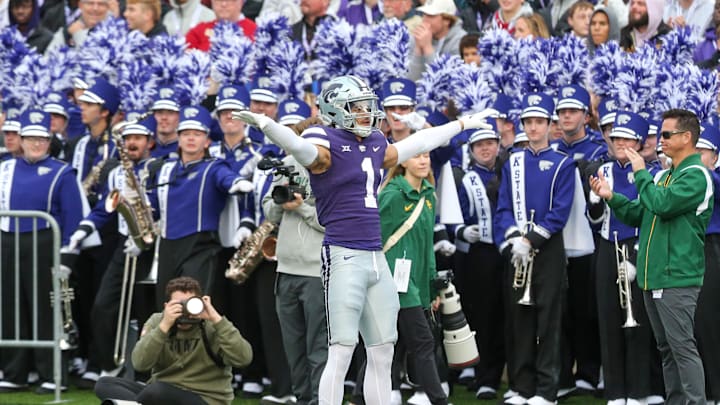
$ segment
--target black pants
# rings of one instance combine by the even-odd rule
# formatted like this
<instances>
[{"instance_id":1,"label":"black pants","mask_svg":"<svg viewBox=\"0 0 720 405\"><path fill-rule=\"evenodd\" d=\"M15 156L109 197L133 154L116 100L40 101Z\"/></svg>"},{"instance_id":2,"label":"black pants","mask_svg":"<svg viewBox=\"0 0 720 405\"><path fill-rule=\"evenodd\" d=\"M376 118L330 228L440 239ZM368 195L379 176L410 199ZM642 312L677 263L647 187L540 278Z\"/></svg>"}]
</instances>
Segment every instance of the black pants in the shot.
<instances>
[{"instance_id":1,"label":"black pants","mask_svg":"<svg viewBox=\"0 0 720 405\"><path fill-rule=\"evenodd\" d=\"M503 328L505 320L503 308L503 281L504 261L494 245L482 243L473 243L467 254L460 253L456 255L456 268L461 268L455 283L462 286L461 298L462 308L471 329L476 332L475 337L481 361L475 366L476 382L478 386L486 386L498 390L505 365L504 336L500 332Z\"/></svg>"},{"instance_id":2,"label":"black pants","mask_svg":"<svg viewBox=\"0 0 720 405\"><path fill-rule=\"evenodd\" d=\"M596 387L599 380L600 356L597 309L595 294L594 254L578 257L568 258L567 274L568 280L568 289L566 295L567 302L564 306L563 318L562 355L561 387L575 387L575 380L583 380ZM573 377L573 365L576 371Z\"/></svg>"},{"instance_id":3,"label":"black pants","mask_svg":"<svg viewBox=\"0 0 720 405\"><path fill-rule=\"evenodd\" d=\"M639 326L634 328L621 328L626 321L626 311L620 307L617 279L617 263L615 255L615 243L599 238L596 242L596 258L597 302L603 370L605 384L604 397L609 400L629 398L640 399L653 394L651 368L660 366L653 362L652 352L656 350L653 336L641 292L635 281L630 283L632 294L631 306L633 315ZM632 239L622 242L631 252L636 239Z\"/></svg>"},{"instance_id":4,"label":"black pants","mask_svg":"<svg viewBox=\"0 0 720 405\"><path fill-rule=\"evenodd\" d=\"M77 324L80 336L80 346L76 355L88 359L90 351L94 350L90 347L95 339L92 334L91 312L94 302L105 272L113 255L115 249L118 245L118 240L120 235L117 231L117 221L111 221L99 231L102 245L81 251L71 277L72 284L75 289L75 299L73 303L73 316Z\"/></svg>"},{"instance_id":5,"label":"black pants","mask_svg":"<svg viewBox=\"0 0 720 405\"><path fill-rule=\"evenodd\" d=\"M175 240L161 239L159 250L159 263L156 290L156 311L162 311L164 302L166 302L165 287L170 280L181 276L188 276L197 280L205 293L211 292L217 266L217 255L221 248L218 237L216 232L200 232Z\"/></svg>"},{"instance_id":6,"label":"black pants","mask_svg":"<svg viewBox=\"0 0 720 405\"><path fill-rule=\"evenodd\" d=\"M718 259L720 255L720 235L716 234L706 235L705 248L706 266L704 280L698 299L695 315L695 332L699 350L703 363L705 374L707 400L720 400L720 349L716 346L720 339L720 314L718 310L720 306L720 263Z\"/></svg>"},{"instance_id":7,"label":"black pants","mask_svg":"<svg viewBox=\"0 0 720 405\"><path fill-rule=\"evenodd\" d=\"M260 382L262 377L266 375L272 380L271 394L280 397L293 394L288 363L282 340L282 336L276 310L275 296L276 262L263 261L249 278L240 288L243 295L243 303L241 319L239 329L241 333L253 347L253 359L251 363L243 372L244 380Z\"/></svg>"},{"instance_id":8,"label":"black pants","mask_svg":"<svg viewBox=\"0 0 720 405\"><path fill-rule=\"evenodd\" d=\"M101 377L95 385L95 394L103 401L110 399L119 400L136 401L144 404L163 405L203 405L207 403L196 393L182 389L170 384L162 382L156 382L151 384L145 385L132 381L116 377Z\"/></svg>"},{"instance_id":9,"label":"black pants","mask_svg":"<svg viewBox=\"0 0 720 405\"><path fill-rule=\"evenodd\" d=\"M53 340L53 313L49 295L52 289L52 230L39 230L37 234L37 256L33 256L33 232L19 233L18 245L15 244L15 234L2 232L0 236L2 253L0 257L2 300L2 315L3 337L7 339L15 339L16 332L22 340L33 340L33 313L37 313L37 340ZM37 370L41 382L54 382L53 373L53 358L51 349L5 348L3 352L4 380L23 385L27 383L27 378L30 371ZM33 264L37 267L37 278L33 277ZM17 277L15 267L17 258L19 267ZM62 366L64 380L67 367ZM17 320L19 330L14 329ZM34 301L34 294L37 294L37 302ZM16 256L16 246L20 247ZM18 318L14 315L18 310Z\"/></svg>"},{"instance_id":10,"label":"black pants","mask_svg":"<svg viewBox=\"0 0 720 405\"><path fill-rule=\"evenodd\" d=\"M556 400L560 370L560 341L561 317L564 291L567 287L566 270L566 261L562 234L558 233L552 236L543 246L535 257L531 283L531 296L535 306L528 306L516 304L523 294L523 289L510 289L509 327L512 335L512 346L507 349L514 352L511 371L514 388L524 397L529 398L538 395L551 402ZM509 274L512 278L514 268Z\"/></svg>"},{"instance_id":11,"label":"black pants","mask_svg":"<svg viewBox=\"0 0 720 405\"><path fill-rule=\"evenodd\" d=\"M92 371L99 372L92 366L97 366L101 370L111 370L117 367L113 359L118 321L118 314L121 296L125 262L124 245L126 238L122 237L115 250L97 292L91 314L93 337L90 347L88 367ZM153 247L138 256L137 261L135 278L136 282L145 278L149 272L153 260L154 250ZM149 308L140 308L133 300L132 312L139 314L146 314L154 309L154 305ZM134 297L141 292L141 285L134 285ZM147 317L136 316L141 327ZM130 261L128 271L128 277L130 273ZM126 352L128 359L131 354Z\"/></svg>"}]
</instances>

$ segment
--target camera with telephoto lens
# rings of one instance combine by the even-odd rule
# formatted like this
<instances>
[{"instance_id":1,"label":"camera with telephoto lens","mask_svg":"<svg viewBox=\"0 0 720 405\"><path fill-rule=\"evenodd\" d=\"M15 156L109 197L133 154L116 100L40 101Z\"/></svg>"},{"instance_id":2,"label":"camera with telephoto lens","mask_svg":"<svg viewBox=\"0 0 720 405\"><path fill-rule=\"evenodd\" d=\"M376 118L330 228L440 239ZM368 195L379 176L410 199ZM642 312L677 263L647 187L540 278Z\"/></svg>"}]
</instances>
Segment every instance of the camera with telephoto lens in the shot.
<instances>
[{"instance_id":1,"label":"camera with telephoto lens","mask_svg":"<svg viewBox=\"0 0 720 405\"><path fill-rule=\"evenodd\" d=\"M475 332L471 331L463 312L460 301L460 296L456 291L454 285L452 284L453 274L452 270L443 270L437 272L437 276L433 281L433 286L439 293L441 305L441 324L443 331L443 343L445 350L449 367L455 369L462 369L475 364L479 361L479 355L475 339Z\"/></svg>"},{"instance_id":2,"label":"camera with telephoto lens","mask_svg":"<svg viewBox=\"0 0 720 405\"><path fill-rule=\"evenodd\" d=\"M274 202L279 205L295 200L294 194L296 193L301 195L304 200L307 196L305 187L296 182L296 177L300 173L293 170L296 168L291 165L284 165L282 161L272 156L268 156L259 161L257 167L261 170L268 170L273 169L275 175L279 175L287 177L290 180L288 185L276 185L271 192L271 195Z\"/></svg>"},{"instance_id":3,"label":"camera with telephoto lens","mask_svg":"<svg viewBox=\"0 0 720 405\"><path fill-rule=\"evenodd\" d=\"M201 297L195 296L182 301L181 302L183 308L183 312L182 316L177 319L175 323L182 324L186 324L197 323L201 322L201 319L192 317L190 316L196 316L200 314L204 311L204 303Z\"/></svg>"}]
</instances>

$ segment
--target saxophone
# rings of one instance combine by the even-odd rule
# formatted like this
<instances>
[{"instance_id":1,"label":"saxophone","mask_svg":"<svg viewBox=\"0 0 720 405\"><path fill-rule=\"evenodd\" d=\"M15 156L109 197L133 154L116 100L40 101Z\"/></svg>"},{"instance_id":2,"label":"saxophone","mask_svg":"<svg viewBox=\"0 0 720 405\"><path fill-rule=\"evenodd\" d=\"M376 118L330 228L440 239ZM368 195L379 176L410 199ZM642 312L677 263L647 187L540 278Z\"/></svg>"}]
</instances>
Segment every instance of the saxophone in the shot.
<instances>
[{"instance_id":1,"label":"saxophone","mask_svg":"<svg viewBox=\"0 0 720 405\"><path fill-rule=\"evenodd\" d=\"M276 238L275 233L278 225L266 220L255 230L251 236L246 239L228 262L228 268L225 273L225 277L233 281L238 284L242 284L247 280L263 259L270 260L275 260L275 254Z\"/></svg>"},{"instance_id":2,"label":"saxophone","mask_svg":"<svg viewBox=\"0 0 720 405\"><path fill-rule=\"evenodd\" d=\"M108 136L106 131L102 136L102 140L104 144L103 159L92 167L90 171L81 184L86 196L91 197L93 187L97 184L100 178L102 170L107 163L109 151L108 146Z\"/></svg>"},{"instance_id":3,"label":"saxophone","mask_svg":"<svg viewBox=\"0 0 720 405\"><path fill-rule=\"evenodd\" d=\"M145 251L153 244L156 234L153 221L152 210L145 197L145 190L143 185L148 175L147 169L141 170L140 179L135 175L134 166L127 153L120 131L126 126L140 121L148 115L143 114L138 119L117 124L113 129L111 134L117 146L118 153L122 167L125 172L126 183L123 192L114 188L107 197L105 207L107 212L117 211L125 220L128 226L128 237L132 238L138 248Z\"/></svg>"}]
</instances>

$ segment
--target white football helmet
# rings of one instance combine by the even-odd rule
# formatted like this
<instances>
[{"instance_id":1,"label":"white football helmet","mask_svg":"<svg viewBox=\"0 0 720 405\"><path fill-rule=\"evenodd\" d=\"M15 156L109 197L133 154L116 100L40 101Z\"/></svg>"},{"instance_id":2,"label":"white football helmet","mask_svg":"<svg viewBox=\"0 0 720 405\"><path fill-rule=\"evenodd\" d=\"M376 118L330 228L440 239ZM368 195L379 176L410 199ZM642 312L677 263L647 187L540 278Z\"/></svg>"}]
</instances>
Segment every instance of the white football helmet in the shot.
<instances>
[{"instance_id":1,"label":"white football helmet","mask_svg":"<svg viewBox=\"0 0 720 405\"><path fill-rule=\"evenodd\" d=\"M384 115L377 107L378 97L370 87L359 77L351 75L347 75L333 79L328 82L318 98L318 104L321 116L324 121L335 126L349 131L361 137L367 137L377 128Z\"/></svg>"}]
</instances>

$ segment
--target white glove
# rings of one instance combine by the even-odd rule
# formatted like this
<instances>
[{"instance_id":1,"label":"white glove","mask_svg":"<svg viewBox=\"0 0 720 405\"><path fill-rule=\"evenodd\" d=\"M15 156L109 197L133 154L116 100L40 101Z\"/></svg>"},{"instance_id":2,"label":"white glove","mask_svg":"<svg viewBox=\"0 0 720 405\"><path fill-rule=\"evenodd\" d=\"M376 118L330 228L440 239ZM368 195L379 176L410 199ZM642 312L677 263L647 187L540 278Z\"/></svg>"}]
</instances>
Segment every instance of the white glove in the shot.
<instances>
[{"instance_id":1,"label":"white glove","mask_svg":"<svg viewBox=\"0 0 720 405\"><path fill-rule=\"evenodd\" d=\"M238 249L243 242L245 240L252 235L252 231L248 228L244 226L241 226L236 232L233 238L233 246Z\"/></svg>"},{"instance_id":2,"label":"white glove","mask_svg":"<svg viewBox=\"0 0 720 405\"><path fill-rule=\"evenodd\" d=\"M86 230L82 229L77 229L70 237L68 246L67 247L68 251L75 251L79 247L81 242L86 238L87 238L89 234Z\"/></svg>"},{"instance_id":3,"label":"white glove","mask_svg":"<svg viewBox=\"0 0 720 405\"><path fill-rule=\"evenodd\" d=\"M402 115L395 113L391 113L394 118L395 119L405 124L409 128L416 131L424 128L426 122L426 118L414 111L407 114Z\"/></svg>"},{"instance_id":4,"label":"white glove","mask_svg":"<svg viewBox=\"0 0 720 405\"><path fill-rule=\"evenodd\" d=\"M440 240L434 244L434 252L438 252L442 255L447 257L451 256L455 253L456 249L455 245L449 241L445 239Z\"/></svg>"},{"instance_id":5,"label":"white glove","mask_svg":"<svg viewBox=\"0 0 720 405\"><path fill-rule=\"evenodd\" d=\"M519 238L512 244L512 263L517 266L518 265L525 265L529 262L530 258L530 254L532 247L528 241L524 238Z\"/></svg>"},{"instance_id":6,"label":"white glove","mask_svg":"<svg viewBox=\"0 0 720 405\"><path fill-rule=\"evenodd\" d=\"M256 127L262 131L272 119L263 114L253 113L244 109L243 111L232 111L232 118L234 119L243 121L248 124Z\"/></svg>"},{"instance_id":7,"label":"white glove","mask_svg":"<svg viewBox=\"0 0 720 405\"><path fill-rule=\"evenodd\" d=\"M625 261L626 275L628 279L629 282L633 282L636 278L636 272L637 274L636 266L634 265L629 261Z\"/></svg>"},{"instance_id":8,"label":"white glove","mask_svg":"<svg viewBox=\"0 0 720 405\"><path fill-rule=\"evenodd\" d=\"M471 225L464 228L462 233L463 239L470 243L474 243L479 241L481 237L480 234L478 225Z\"/></svg>"},{"instance_id":9,"label":"white glove","mask_svg":"<svg viewBox=\"0 0 720 405\"><path fill-rule=\"evenodd\" d=\"M600 203L601 199L600 196L593 191L590 191L589 196L589 202L592 204L596 204Z\"/></svg>"},{"instance_id":10,"label":"white glove","mask_svg":"<svg viewBox=\"0 0 720 405\"><path fill-rule=\"evenodd\" d=\"M478 113L461 117L459 119L463 124L463 129L492 129L491 125L487 123L488 118L494 117L499 115L498 111L492 108L488 108Z\"/></svg>"},{"instance_id":11,"label":"white glove","mask_svg":"<svg viewBox=\"0 0 720 405\"><path fill-rule=\"evenodd\" d=\"M236 180L228 191L229 194L243 193L247 193L253 190L253 183L247 180L241 179L240 180Z\"/></svg>"},{"instance_id":12,"label":"white glove","mask_svg":"<svg viewBox=\"0 0 720 405\"><path fill-rule=\"evenodd\" d=\"M132 257L136 257L140 255L141 251L141 249L135 244L134 240L130 237L128 237L124 245L125 246L124 250L123 250L125 254L130 256Z\"/></svg>"}]
</instances>

